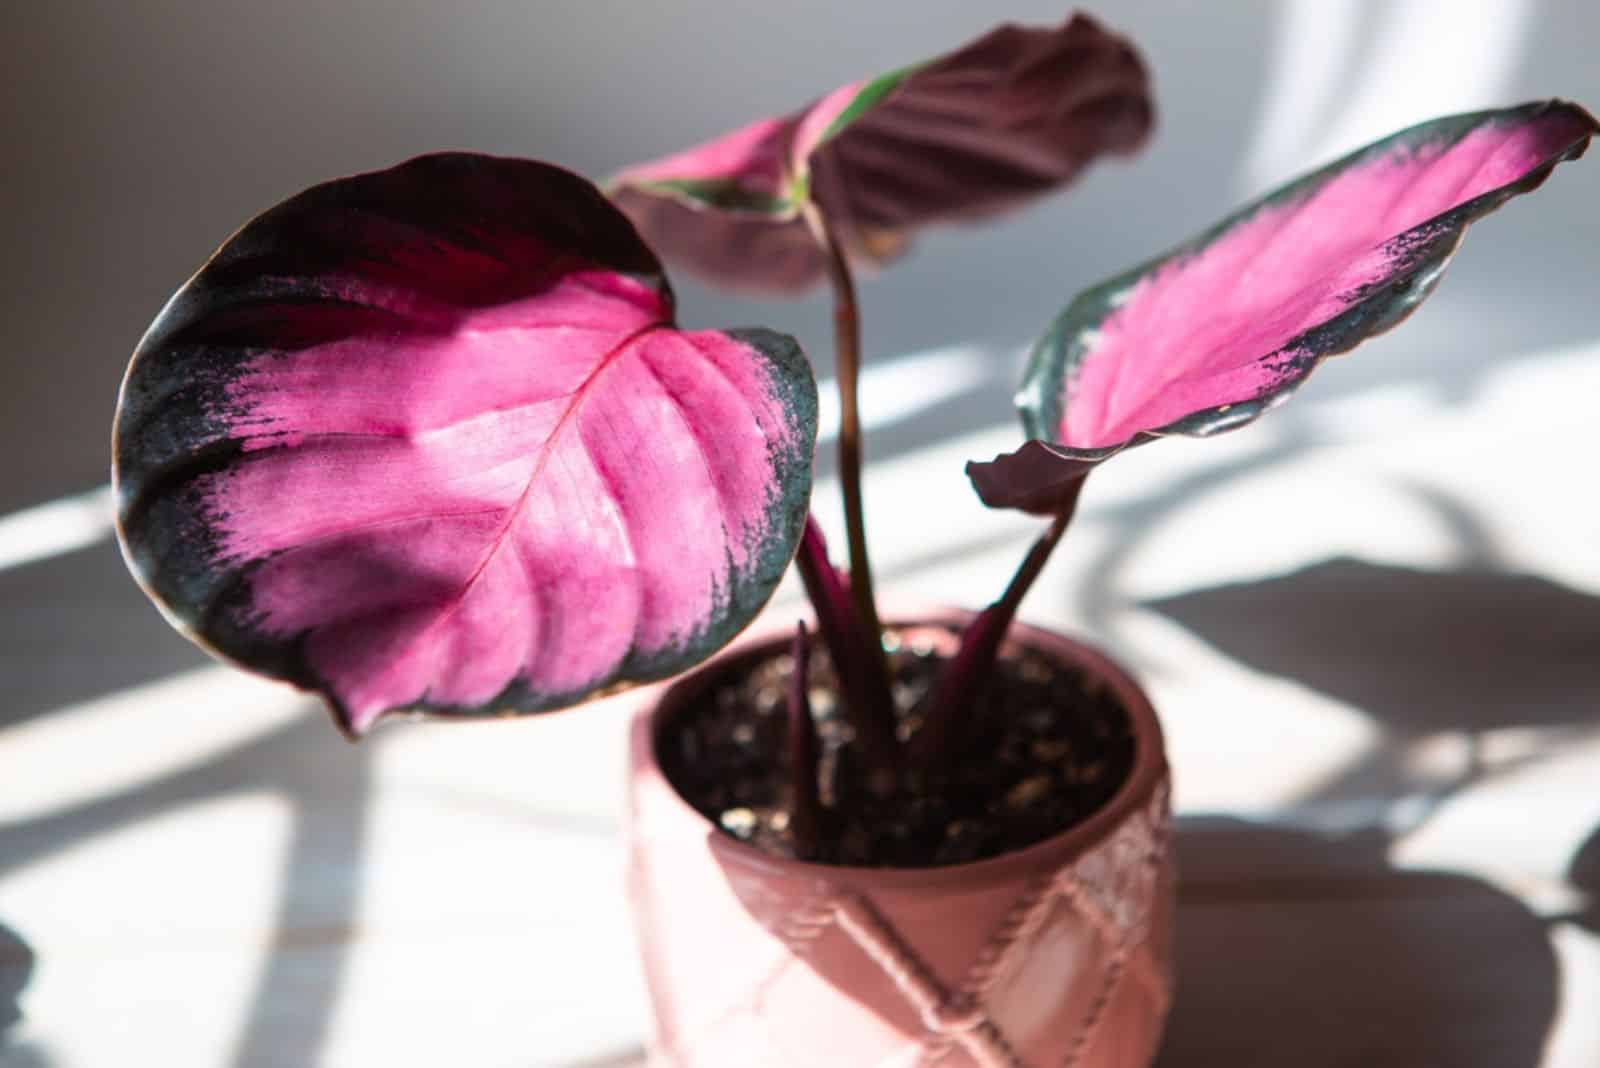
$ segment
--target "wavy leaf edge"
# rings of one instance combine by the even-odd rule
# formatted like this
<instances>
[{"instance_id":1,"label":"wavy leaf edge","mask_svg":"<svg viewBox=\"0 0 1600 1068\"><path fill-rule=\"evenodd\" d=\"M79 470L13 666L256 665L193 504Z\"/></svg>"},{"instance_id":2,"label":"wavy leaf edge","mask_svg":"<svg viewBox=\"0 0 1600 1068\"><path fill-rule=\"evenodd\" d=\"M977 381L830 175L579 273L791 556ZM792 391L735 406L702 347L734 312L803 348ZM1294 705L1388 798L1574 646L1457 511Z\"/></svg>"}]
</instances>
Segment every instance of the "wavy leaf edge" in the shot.
<instances>
[{"instance_id":1,"label":"wavy leaf edge","mask_svg":"<svg viewBox=\"0 0 1600 1068\"><path fill-rule=\"evenodd\" d=\"M1241 428L1288 399L1326 359L1347 353L1368 339L1394 328L1415 311L1436 288L1471 224L1517 196L1539 188L1559 164L1582 157L1600 123L1578 104L1554 98L1506 108L1457 114L1418 123L1344 155L1257 198L1194 237L1074 297L1034 347L1015 400L1028 441L1021 449L967 465L974 489L988 506L1033 509L1022 503L1029 481L1070 479L1131 447L1172 436L1207 437ZM1122 440L1096 447L1072 446L1054 439L1062 418L1063 385L1073 364L1093 342L1095 329L1126 302L1138 283L1163 267L1201 253L1239 225L1268 210L1309 197L1342 172L1401 146L1412 146L1442 127L1459 127L1462 134L1486 123L1531 120L1553 111L1565 111L1579 122L1582 132L1515 181L1491 189L1390 237L1385 245L1404 246L1410 258L1402 274L1349 306L1344 312L1292 338L1276 351L1305 350L1278 384L1267 393L1197 410L1158 426L1139 429Z\"/></svg>"},{"instance_id":2,"label":"wavy leaf edge","mask_svg":"<svg viewBox=\"0 0 1600 1068\"><path fill-rule=\"evenodd\" d=\"M713 283L749 292L794 293L823 280L826 266L805 214L822 211L850 260L863 267L877 267L904 254L913 233L928 226L986 218L1066 185L1097 159L1133 154L1146 142L1155 118L1147 70L1129 41L1087 15L1073 12L1058 24L1028 25L1008 21L932 58L840 86L796 111L746 124L674 154L624 168L604 186L668 258Z\"/></svg>"},{"instance_id":3,"label":"wavy leaf edge","mask_svg":"<svg viewBox=\"0 0 1600 1068\"><path fill-rule=\"evenodd\" d=\"M136 347L122 382L113 429L113 476L118 544L133 577L170 625L214 657L254 673L268 675L323 697L343 734L354 739L388 716L426 714L452 718L496 717L565 709L680 673L709 657L746 629L773 594L798 546L808 511L817 413L816 386L809 363L794 338L758 327L684 334L676 327L671 288L654 257L622 214L582 177L550 164L514 158L448 152L427 154L389 167L319 183L257 215L224 241L164 305ZM369 713L352 707L345 692L312 662L305 649L314 627L285 640L267 639L220 619L221 606L275 557L246 561L225 574L210 516L184 514L188 529L152 535L153 516L168 483L191 483L256 450L239 432L188 451L181 446L158 463L141 452L141 436L162 413L148 398L151 388L190 403L214 388L220 372L206 365L192 381L175 378L169 348L189 333L209 329L208 318L245 291L272 300L273 282L215 284L215 274L235 264L229 255L256 244L270 250L280 237L271 229L317 195L428 166L536 168L554 180L593 192L588 204L572 207L575 215L601 207L637 246L640 271L618 269L619 274L654 292L661 302L661 318L620 343L619 351L658 330L682 338L711 334L746 349L769 375L794 434L785 447L768 440L765 457L772 466L776 496L763 505L771 522L766 545L753 546L745 572L729 565L727 585L715 588L715 605L703 626L650 650L631 640L625 656L602 677L568 691L541 693L518 673L487 701L432 700L428 694ZM520 521L522 500L508 510L509 523ZM402 228L413 221L384 220Z\"/></svg>"}]
</instances>

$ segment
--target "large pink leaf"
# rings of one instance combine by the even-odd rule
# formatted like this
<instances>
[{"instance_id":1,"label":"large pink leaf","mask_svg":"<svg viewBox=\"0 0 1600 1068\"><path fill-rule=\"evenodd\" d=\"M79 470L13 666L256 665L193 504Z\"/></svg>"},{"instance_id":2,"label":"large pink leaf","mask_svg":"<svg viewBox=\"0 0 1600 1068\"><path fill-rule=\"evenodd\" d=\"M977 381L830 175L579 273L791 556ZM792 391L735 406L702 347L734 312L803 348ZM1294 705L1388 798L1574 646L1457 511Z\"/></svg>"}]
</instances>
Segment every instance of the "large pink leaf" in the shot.
<instances>
[{"instance_id":1,"label":"large pink leaf","mask_svg":"<svg viewBox=\"0 0 1600 1068\"><path fill-rule=\"evenodd\" d=\"M1207 435L1243 426L1286 397L1321 362L1400 322L1432 292L1470 223L1543 182L1558 162L1579 157L1600 125L1576 104L1553 101L1438 119L1395 134L1268 195L1176 250L1082 294L1067 308L1035 349L1018 401L1030 444L992 463L968 465L977 491L991 505L1046 512L1089 468L1123 448L1169 434Z\"/></svg>"},{"instance_id":2,"label":"large pink leaf","mask_svg":"<svg viewBox=\"0 0 1600 1068\"><path fill-rule=\"evenodd\" d=\"M683 332L674 327L672 296L655 258L620 212L583 178L541 163L449 153L318 186L261 215L232 237L171 301L139 345L124 386L115 437L121 528L128 560L154 598L197 640L248 666L326 694L347 730L359 733L390 709L467 713L534 711L569 705L612 687L672 674L708 656L743 627L769 596L793 553L806 517L816 413L815 384L793 341L767 331Z\"/></svg>"},{"instance_id":3,"label":"large pink leaf","mask_svg":"<svg viewBox=\"0 0 1600 1068\"><path fill-rule=\"evenodd\" d=\"M712 281L745 288L782 291L800 289L822 278L825 262L799 211L813 197L854 257L879 262L902 251L909 231L933 223L982 217L1058 187L1101 154L1134 152L1149 134L1153 112L1146 71L1130 44L1079 14L1054 29L1004 25L938 59L841 87L792 115L759 121L685 152L629 169L612 181L611 193L657 248Z\"/></svg>"}]
</instances>

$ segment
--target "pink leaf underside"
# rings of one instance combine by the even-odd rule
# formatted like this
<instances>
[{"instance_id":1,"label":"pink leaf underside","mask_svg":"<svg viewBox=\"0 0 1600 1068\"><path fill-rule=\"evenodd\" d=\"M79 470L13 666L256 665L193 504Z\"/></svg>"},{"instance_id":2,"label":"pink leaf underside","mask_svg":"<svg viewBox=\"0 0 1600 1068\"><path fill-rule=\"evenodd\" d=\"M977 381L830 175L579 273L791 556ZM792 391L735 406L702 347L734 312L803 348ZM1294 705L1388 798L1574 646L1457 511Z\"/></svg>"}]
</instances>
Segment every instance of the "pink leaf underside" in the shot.
<instances>
[{"instance_id":1,"label":"pink leaf underside","mask_svg":"<svg viewBox=\"0 0 1600 1068\"><path fill-rule=\"evenodd\" d=\"M905 249L907 233L926 225L984 217L1061 186L1101 154L1132 152L1142 145L1154 121L1150 90L1143 63L1127 42L1081 14L1054 28L998 27L967 45L889 80L894 87L835 129L835 121L880 83L868 78L842 86L806 108L781 118L760 120L696 148L624 171L613 181L613 195L650 241L674 259L713 281L745 289L786 291L804 288L823 277L824 261L789 195L798 176L808 177L811 193L854 259L871 263L891 259ZM703 184L728 195L687 196L656 185L663 182Z\"/></svg>"},{"instance_id":2,"label":"pink leaf underside","mask_svg":"<svg viewBox=\"0 0 1600 1068\"><path fill-rule=\"evenodd\" d=\"M516 246L430 239L426 205L414 249L390 249L362 264L362 249L351 249L348 272L316 283L324 301L282 306L252 356L229 368L208 423L241 449L236 461L193 481L189 513L207 526L215 570L248 576L245 621L253 642L291 647L355 733L387 711L417 706L475 712L515 691L511 705L531 710L579 701L596 689L686 666L732 636L770 591L800 531L810 470L779 470L797 455L808 461L815 417L809 377L794 351L793 379L746 335L677 331L665 287L591 264L565 269L536 254L509 277L539 279L538 287L460 306L428 291L421 276L468 277L476 270L499 271ZM380 325L305 345L279 343L331 308L383 309ZM598 196L572 210L576 226L586 210L615 210ZM430 264L409 287L408 255Z\"/></svg>"},{"instance_id":3,"label":"pink leaf underside","mask_svg":"<svg viewBox=\"0 0 1600 1068\"><path fill-rule=\"evenodd\" d=\"M646 164L635 166L617 176L618 184L640 184L681 181L729 182L753 196L780 198L789 168L786 160L793 118L761 119L700 145Z\"/></svg>"},{"instance_id":4,"label":"pink leaf underside","mask_svg":"<svg viewBox=\"0 0 1600 1068\"><path fill-rule=\"evenodd\" d=\"M789 169L786 161L792 120L770 118L757 121L698 147L626 171L612 181L611 196L650 242L696 274L735 289L784 292L803 288L821 277L824 262L804 222L785 209L777 215L749 210L711 210L684 197L650 188L651 183L691 181L725 183L738 191L738 198L781 204Z\"/></svg>"},{"instance_id":5,"label":"pink leaf underside","mask_svg":"<svg viewBox=\"0 0 1600 1068\"><path fill-rule=\"evenodd\" d=\"M1291 343L1313 328L1329 322L1404 269L1405 248L1393 240L1449 211L1544 169L1594 131L1593 119L1571 106L1550 108L1516 125L1484 124L1453 143L1405 144L1341 171L1306 197L1268 204L1195 254L1177 257L1138 280L1119 307L1100 324L1091 348L1062 387L1057 441L1079 449L1109 448L1208 408L1261 398L1300 372Z\"/></svg>"}]
</instances>

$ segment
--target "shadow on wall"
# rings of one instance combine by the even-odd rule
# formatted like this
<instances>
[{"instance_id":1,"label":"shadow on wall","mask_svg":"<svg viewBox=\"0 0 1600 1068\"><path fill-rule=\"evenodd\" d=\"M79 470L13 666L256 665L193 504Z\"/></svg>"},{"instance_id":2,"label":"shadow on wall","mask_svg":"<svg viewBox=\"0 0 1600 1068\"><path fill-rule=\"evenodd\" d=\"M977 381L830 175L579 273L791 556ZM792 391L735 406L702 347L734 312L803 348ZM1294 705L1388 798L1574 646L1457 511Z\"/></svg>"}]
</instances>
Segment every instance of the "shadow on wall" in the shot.
<instances>
[{"instance_id":1,"label":"shadow on wall","mask_svg":"<svg viewBox=\"0 0 1600 1068\"><path fill-rule=\"evenodd\" d=\"M1228 656L1259 671L1290 678L1361 709L1389 729L1404 735L1449 730L1479 731L1509 726L1594 725L1600 690L1600 599L1534 576L1479 570L1434 573L1339 557L1269 580L1201 590L1144 604L1183 625Z\"/></svg>"},{"instance_id":2,"label":"shadow on wall","mask_svg":"<svg viewBox=\"0 0 1600 1068\"><path fill-rule=\"evenodd\" d=\"M1600 827L1596 829L1576 853L1568 871L1568 883L1585 896L1586 900L1575 915L1566 918L1600 937Z\"/></svg>"},{"instance_id":3,"label":"shadow on wall","mask_svg":"<svg viewBox=\"0 0 1600 1068\"><path fill-rule=\"evenodd\" d=\"M1539 1063L1555 1010L1559 974L1543 921L1514 899L1477 879L1453 873L1397 871L1385 860L1390 841L1381 831L1324 835L1218 819L1180 821L1177 839L1181 870L1176 1001L1157 1068L1344 1068L1351 1065L1418 1065L1493 1064L1500 1068L1532 1068Z\"/></svg>"},{"instance_id":4,"label":"shadow on wall","mask_svg":"<svg viewBox=\"0 0 1600 1068\"><path fill-rule=\"evenodd\" d=\"M1180 826L1179 995L1160 1067L1229 1066L1486 1063L1513 1068L1538 1065L1554 1015L1559 980L1546 922L1493 886L1463 874L1394 869L1386 860L1394 836L1378 827L1337 836L1218 820ZM1144 605L1185 626L1231 658L1261 671L1295 680L1367 712L1390 736L1390 742L1306 800L1394 797L1414 786L1397 760L1408 740L1443 731L1481 732L1508 726L1589 727L1600 704L1600 599L1535 576L1478 569L1435 573L1339 557L1272 579L1191 592ZM1568 878L1591 898L1573 922L1600 928L1593 898L1600 885L1599 832L1577 853ZM1486 770L1474 762L1444 795L1480 779ZM1490 559L1485 546L1468 546L1473 559Z\"/></svg>"},{"instance_id":5,"label":"shadow on wall","mask_svg":"<svg viewBox=\"0 0 1600 1068\"><path fill-rule=\"evenodd\" d=\"M10 927L0 924L0 1049L4 1049L6 1037L21 1019L20 997L34 970L34 954L30 947Z\"/></svg>"},{"instance_id":6,"label":"shadow on wall","mask_svg":"<svg viewBox=\"0 0 1600 1068\"><path fill-rule=\"evenodd\" d=\"M0 705L0 728L16 725L41 714L210 663L208 658L169 628L131 580L114 541L106 540L87 548L0 572L0 603L19 607L0 623L0 650L18 669L7 673L5 702Z\"/></svg>"},{"instance_id":7,"label":"shadow on wall","mask_svg":"<svg viewBox=\"0 0 1600 1068\"><path fill-rule=\"evenodd\" d=\"M267 954L261 964L249 1013L231 1063L239 1066L316 1064L345 974L348 938L327 936L351 930L365 875L366 811L371 785L372 749L329 746L321 715L307 715L280 729L241 744L208 761L30 821L0 826L0 876L98 835L209 799L255 788L279 792L294 805L295 821ZM27 980L33 953L0 940L0 1012ZM4 1026L0 1025L0 1066L26 1068L42 1063L33 1050L4 1046ZM203 893L203 886L173 875L172 906L181 910L185 895ZM10 967L13 958L25 961L19 975Z\"/></svg>"},{"instance_id":8,"label":"shadow on wall","mask_svg":"<svg viewBox=\"0 0 1600 1068\"><path fill-rule=\"evenodd\" d=\"M0 922L0 1062L10 1068L41 1068L49 1062L36 1048L15 1041L14 1031L23 1018L21 999L34 971L35 955L29 945L14 931Z\"/></svg>"}]
</instances>

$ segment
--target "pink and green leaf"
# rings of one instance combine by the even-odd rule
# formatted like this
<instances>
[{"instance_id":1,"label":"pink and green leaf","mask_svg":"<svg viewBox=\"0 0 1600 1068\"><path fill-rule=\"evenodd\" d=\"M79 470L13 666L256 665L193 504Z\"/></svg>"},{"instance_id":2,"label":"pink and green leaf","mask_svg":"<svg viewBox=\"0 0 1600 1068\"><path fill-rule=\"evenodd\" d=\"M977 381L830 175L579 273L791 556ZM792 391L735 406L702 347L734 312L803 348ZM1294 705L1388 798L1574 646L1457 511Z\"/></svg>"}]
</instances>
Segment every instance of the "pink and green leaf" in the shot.
<instances>
[{"instance_id":1,"label":"pink and green leaf","mask_svg":"<svg viewBox=\"0 0 1600 1068\"><path fill-rule=\"evenodd\" d=\"M883 75L843 86L824 97L807 110L794 128L789 155L790 165L794 174L804 183L808 181L810 161L816 151L864 118L870 110L886 103L888 97L921 68L915 64ZM796 189L797 197L803 200L808 191L803 183Z\"/></svg>"},{"instance_id":2,"label":"pink and green leaf","mask_svg":"<svg viewBox=\"0 0 1600 1068\"><path fill-rule=\"evenodd\" d=\"M1059 187L1101 155L1132 152L1141 146L1151 128L1153 111L1147 73L1129 43L1080 14L1051 29L1004 25L939 58L843 86L792 115L758 121L683 153L626 170L611 182L611 194L659 249L711 281L763 290L798 290L823 278L825 261L800 212L815 201L854 258L880 262L900 253L912 232L926 225L983 217Z\"/></svg>"},{"instance_id":3,"label":"pink and green leaf","mask_svg":"<svg viewBox=\"0 0 1600 1068\"><path fill-rule=\"evenodd\" d=\"M1434 119L1359 150L1254 202L1205 234L1156 259L1082 294L1069 305L1035 348L1017 401L1030 443L1023 450L967 468L981 497L992 506L1048 512L1053 486L1066 487L1099 462L1127 447L1172 434L1206 436L1243 426L1288 396L1322 362L1399 323L1432 293L1470 223L1542 184L1557 163L1579 157L1600 126L1580 107L1560 100Z\"/></svg>"},{"instance_id":4,"label":"pink and green leaf","mask_svg":"<svg viewBox=\"0 0 1600 1068\"><path fill-rule=\"evenodd\" d=\"M731 640L767 599L790 561L806 519L816 421L815 383L793 340L767 331L679 331L665 275L628 220L587 181L545 163L446 153L314 187L248 223L175 295L138 346L123 389L115 434L115 470L124 550L138 578L176 624L219 655L325 695L350 734L399 709L465 715L544 711L688 668Z\"/></svg>"}]
</instances>

